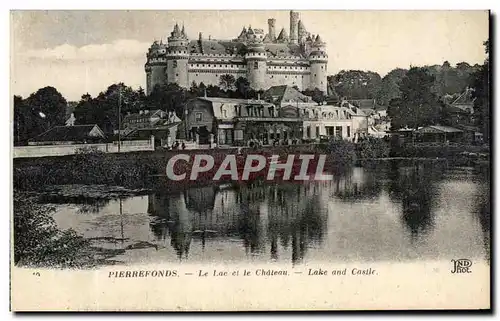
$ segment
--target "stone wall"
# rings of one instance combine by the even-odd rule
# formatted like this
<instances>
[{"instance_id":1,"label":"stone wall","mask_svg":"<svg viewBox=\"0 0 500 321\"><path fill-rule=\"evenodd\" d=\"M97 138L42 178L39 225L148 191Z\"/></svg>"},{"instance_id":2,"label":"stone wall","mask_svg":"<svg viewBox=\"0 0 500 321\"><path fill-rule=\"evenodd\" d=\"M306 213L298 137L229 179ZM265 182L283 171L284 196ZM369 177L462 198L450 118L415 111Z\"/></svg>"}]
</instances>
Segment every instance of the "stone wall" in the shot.
<instances>
[{"instance_id":1,"label":"stone wall","mask_svg":"<svg viewBox=\"0 0 500 321\"><path fill-rule=\"evenodd\" d=\"M114 142L112 143L90 144L79 144L57 145L20 146L15 146L13 149L13 158L45 157L46 156L57 156L72 155L76 153L78 149L85 148L94 148L100 151L108 153L114 153L118 152L118 142ZM154 151L154 136L149 140L122 141L121 144L120 152L147 151Z\"/></svg>"}]
</instances>

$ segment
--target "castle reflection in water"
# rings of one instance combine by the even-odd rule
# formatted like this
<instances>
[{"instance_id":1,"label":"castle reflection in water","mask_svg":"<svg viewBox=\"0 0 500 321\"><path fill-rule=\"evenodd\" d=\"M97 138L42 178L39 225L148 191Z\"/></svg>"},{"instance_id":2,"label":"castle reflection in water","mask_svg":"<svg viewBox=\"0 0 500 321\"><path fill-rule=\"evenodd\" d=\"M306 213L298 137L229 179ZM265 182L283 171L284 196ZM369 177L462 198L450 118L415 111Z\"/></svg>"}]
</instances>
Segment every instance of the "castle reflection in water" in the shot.
<instances>
[{"instance_id":1,"label":"castle reflection in water","mask_svg":"<svg viewBox=\"0 0 500 321\"><path fill-rule=\"evenodd\" d=\"M389 204L396 204L399 221L411 243L417 243L432 231L436 223L436 214L446 201L440 193L440 182L447 179L441 167L420 165L401 168L391 166L375 170L355 168L345 173L336 175L334 180L329 182L273 183L257 181L243 185L216 185L192 188L179 193L158 192L148 197L148 213L150 217L150 228L159 240L169 240L179 258L187 258L193 240L200 241L203 249L216 239L235 240L242 243L247 254L267 255L277 261L282 251L291 252L291 259L294 263L302 261L309 249L321 247L328 233L337 233L336 238L341 240L343 233L363 233L363 238L367 240L372 236L379 242L383 237L382 233L395 233L382 230L383 219L370 212L370 206L383 197L387 198ZM489 254L489 187L484 183L478 190L475 207L471 212L476 214L484 235L484 250ZM340 214L332 199L345 204L354 204L352 210L343 210ZM327 221L335 217L335 224ZM361 232L355 230L357 223ZM352 235L346 238L353 239Z\"/></svg>"}]
</instances>

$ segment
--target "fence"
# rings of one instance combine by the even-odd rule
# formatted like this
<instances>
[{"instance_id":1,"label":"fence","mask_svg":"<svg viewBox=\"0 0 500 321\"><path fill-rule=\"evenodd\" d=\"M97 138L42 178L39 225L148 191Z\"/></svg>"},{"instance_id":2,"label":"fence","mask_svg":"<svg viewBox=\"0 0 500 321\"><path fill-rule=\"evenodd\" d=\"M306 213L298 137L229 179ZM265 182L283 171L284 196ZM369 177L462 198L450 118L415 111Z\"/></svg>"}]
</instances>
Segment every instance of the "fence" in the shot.
<instances>
[{"instance_id":1,"label":"fence","mask_svg":"<svg viewBox=\"0 0 500 321\"><path fill-rule=\"evenodd\" d=\"M51 156L62 156L75 154L80 148L91 148L108 153L114 153L118 152L118 142L111 143L89 144L48 145L26 146L15 146L13 149L13 157L16 158L42 157ZM120 152L147 151L154 151L155 148L154 143L154 136L149 140L121 141L120 148Z\"/></svg>"}]
</instances>

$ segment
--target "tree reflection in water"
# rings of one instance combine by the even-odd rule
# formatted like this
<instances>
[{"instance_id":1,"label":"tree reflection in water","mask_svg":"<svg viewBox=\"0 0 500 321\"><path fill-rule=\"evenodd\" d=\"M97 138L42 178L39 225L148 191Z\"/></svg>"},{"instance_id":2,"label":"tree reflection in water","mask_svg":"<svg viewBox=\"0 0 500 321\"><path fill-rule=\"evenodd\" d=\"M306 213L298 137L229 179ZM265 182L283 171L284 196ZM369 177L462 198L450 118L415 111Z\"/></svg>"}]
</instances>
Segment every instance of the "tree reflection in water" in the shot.
<instances>
[{"instance_id":1,"label":"tree reflection in water","mask_svg":"<svg viewBox=\"0 0 500 321\"><path fill-rule=\"evenodd\" d=\"M394 202L399 202L402 206L401 219L410 232L411 240L415 241L428 234L434 226L435 216L433 209L435 205L435 199L438 194L438 184L442 179L442 169L434 164L421 163L417 165L405 167L399 167L395 162L390 165L388 176L389 178L389 195Z\"/></svg>"},{"instance_id":2,"label":"tree reflection in water","mask_svg":"<svg viewBox=\"0 0 500 321\"><path fill-rule=\"evenodd\" d=\"M110 201L109 199L90 199L80 204L78 204L78 213L81 214L93 214L98 213L106 206L107 206Z\"/></svg>"}]
</instances>

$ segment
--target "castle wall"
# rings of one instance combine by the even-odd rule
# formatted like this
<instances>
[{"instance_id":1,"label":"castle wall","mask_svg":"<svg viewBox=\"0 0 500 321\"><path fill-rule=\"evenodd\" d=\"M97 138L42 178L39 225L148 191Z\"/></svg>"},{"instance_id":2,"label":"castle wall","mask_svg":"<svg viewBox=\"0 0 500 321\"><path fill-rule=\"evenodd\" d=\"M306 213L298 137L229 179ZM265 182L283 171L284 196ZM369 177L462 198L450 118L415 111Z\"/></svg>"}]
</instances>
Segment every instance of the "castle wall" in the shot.
<instances>
[{"instance_id":1,"label":"castle wall","mask_svg":"<svg viewBox=\"0 0 500 321\"><path fill-rule=\"evenodd\" d=\"M246 65L231 64L221 60L216 63L208 61L209 62L196 61L198 62L190 62L188 74L189 85L190 87L193 81L198 85L202 82L206 85L214 85L219 86L220 80L220 76L225 74L229 74L235 76L235 80L241 77L246 77Z\"/></svg>"},{"instance_id":2,"label":"castle wall","mask_svg":"<svg viewBox=\"0 0 500 321\"><path fill-rule=\"evenodd\" d=\"M201 56L197 57L192 55L189 60L185 59L176 59L177 63L177 68L173 67L173 60L169 60L162 65L155 65L151 66L150 76L147 76L148 86L148 90L152 90L156 83L167 83L167 73L168 75L168 82L175 82L189 89L194 80L198 85L202 82L206 85L220 86L220 77L225 74L233 75L236 79L243 77L264 89L274 86L285 85L294 86L298 86L299 90L312 89L316 87L326 92L327 86L327 76L326 63L316 63L309 65L308 60L295 60L292 62L288 62L276 60L258 60L259 67L256 71L254 68L254 60L249 60L245 65L242 58L235 58ZM241 63L230 63L236 59ZM167 71L167 65L170 67Z\"/></svg>"},{"instance_id":3,"label":"castle wall","mask_svg":"<svg viewBox=\"0 0 500 321\"><path fill-rule=\"evenodd\" d=\"M285 85L294 86L298 86L299 90L304 90L309 87L309 83L310 75L308 74L293 74L281 72L268 71L266 79L266 83L267 87Z\"/></svg>"}]
</instances>

